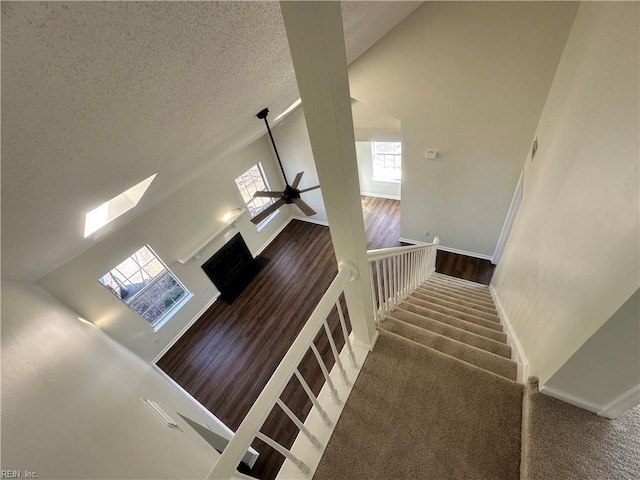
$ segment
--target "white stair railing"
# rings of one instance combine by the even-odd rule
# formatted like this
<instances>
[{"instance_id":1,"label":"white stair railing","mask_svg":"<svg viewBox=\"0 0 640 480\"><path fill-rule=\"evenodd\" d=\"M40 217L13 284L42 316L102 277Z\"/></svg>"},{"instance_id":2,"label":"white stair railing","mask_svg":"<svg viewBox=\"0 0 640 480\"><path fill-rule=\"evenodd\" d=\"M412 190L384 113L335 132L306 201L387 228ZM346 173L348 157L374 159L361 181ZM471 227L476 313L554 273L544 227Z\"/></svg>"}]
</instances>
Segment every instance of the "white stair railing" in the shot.
<instances>
[{"instance_id":1,"label":"white stair railing","mask_svg":"<svg viewBox=\"0 0 640 480\"><path fill-rule=\"evenodd\" d=\"M404 300L435 272L435 263L439 238L435 237L434 242L429 244L401 247L396 247L373 250L368 251L369 270L374 308L378 324Z\"/></svg>"},{"instance_id":2,"label":"white stair railing","mask_svg":"<svg viewBox=\"0 0 640 480\"><path fill-rule=\"evenodd\" d=\"M279 397L294 375L325 423L332 426L330 418L297 368L310 348L316 358L322 371L334 402L338 404L342 402L313 340L323 326L327 334L333 355L343 383L349 382L328 324L327 319L333 308L337 308L348 357L352 366L356 367L356 362L340 301L341 296L348 282L356 279L358 275L356 268L349 264L341 264L337 275L279 365L207 477L209 479L230 479L243 456L255 438L259 438L290 460L307 476L311 468L289 450L259 431L276 404L283 410L296 426L310 441L317 448L323 448L317 438L295 415Z\"/></svg>"}]
</instances>

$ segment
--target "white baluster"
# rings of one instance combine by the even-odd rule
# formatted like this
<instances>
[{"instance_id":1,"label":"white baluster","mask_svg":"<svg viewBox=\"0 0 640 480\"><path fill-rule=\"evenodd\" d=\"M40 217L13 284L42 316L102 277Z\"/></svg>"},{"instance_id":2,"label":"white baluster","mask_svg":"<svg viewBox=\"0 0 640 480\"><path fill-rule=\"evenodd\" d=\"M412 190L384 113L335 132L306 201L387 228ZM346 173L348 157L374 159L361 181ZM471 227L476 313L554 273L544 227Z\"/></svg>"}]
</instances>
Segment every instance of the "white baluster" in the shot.
<instances>
[{"instance_id":1,"label":"white baluster","mask_svg":"<svg viewBox=\"0 0 640 480\"><path fill-rule=\"evenodd\" d=\"M256 437L264 442L276 450L288 459L293 463L306 475L310 474L310 469L304 462L294 455L287 449L281 445L265 435L260 432L256 433Z\"/></svg>"},{"instance_id":2,"label":"white baluster","mask_svg":"<svg viewBox=\"0 0 640 480\"><path fill-rule=\"evenodd\" d=\"M348 378L345 371L332 335L332 333L327 321L326 319L323 323L325 330L331 349L333 353L336 364L339 370L340 375L345 385L350 385Z\"/></svg>"},{"instance_id":3,"label":"white baluster","mask_svg":"<svg viewBox=\"0 0 640 480\"><path fill-rule=\"evenodd\" d=\"M375 265L376 263L376 279L378 294L378 306L377 315L380 321L384 320L383 298L382 281L382 275L381 260L376 260Z\"/></svg>"},{"instance_id":4,"label":"white baluster","mask_svg":"<svg viewBox=\"0 0 640 480\"><path fill-rule=\"evenodd\" d=\"M390 295L389 288L388 263L388 258L382 259L383 271L383 278L384 294L385 314L389 314L391 311L389 307L389 299Z\"/></svg>"},{"instance_id":5,"label":"white baluster","mask_svg":"<svg viewBox=\"0 0 640 480\"><path fill-rule=\"evenodd\" d=\"M376 298L376 294L374 278L373 269L374 262L370 261L368 263L370 276L371 292L372 296L373 310L375 314L375 322L378 327L380 323L379 319Z\"/></svg>"},{"instance_id":6,"label":"white baluster","mask_svg":"<svg viewBox=\"0 0 640 480\"><path fill-rule=\"evenodd\" d=\"M314 406L320 414L324 422L327 426L331 426L333 423L330 418L326 412L321 406L308 384L297 368L295 369L294 374L298 380Z\"/></svg>"},{"instance_id":7,"label":"white baluster","mask_svg":"<svg viewBox=\"0 0 640 480\"><path fill-rule=\"evenodd\" d=\"M352 347L351 343L347 329L345 320L339 298L335 305L336 306L340 320L340 322L345 342L345 345L347 349L351 364L353 368L358 368L358 367Z\"/></svg>"},{"instance_id":8,"label":"white baluster","mask_svg":"<svg viewBox=\"0 0 640 480\"><path fill-rule=\"evenodd\" d=\"M309 430L298 418L279 397L276 401L277 405L279 406L298 428L310 441L316 448L321 448L322 444L321 443L316 436L312 434Z\"/></svg>"},{"instance_id":9,"label":"white baluster","mask_svg":"<svg viewBox=\"0 0 640 480\"><path fill-rule=\"evenodd\" d=\"M324 376L327 384L330 390L331 395L335 403L339 405L342 403L338 395L337 389L335 387L327 369L321 356L314 343L311 343L310 347L314 354L316 358Z\"/></svg>"}]
</instances>

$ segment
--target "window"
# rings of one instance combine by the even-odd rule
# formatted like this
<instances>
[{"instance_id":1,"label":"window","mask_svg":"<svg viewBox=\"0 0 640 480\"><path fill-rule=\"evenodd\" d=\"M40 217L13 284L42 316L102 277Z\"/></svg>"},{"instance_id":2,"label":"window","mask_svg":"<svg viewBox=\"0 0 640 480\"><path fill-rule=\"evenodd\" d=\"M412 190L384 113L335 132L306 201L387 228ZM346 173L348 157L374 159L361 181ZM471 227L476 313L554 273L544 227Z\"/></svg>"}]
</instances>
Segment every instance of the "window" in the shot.
<instances>
[{"instance_id":1,"label":"window","mask_svg":"<svg viewBox=\"0 0 640 480\"><path fill-rule=\"evenodd\" d=\"M156 175L156 173L146 179L87 213L85 217L85 227L84 236L85 238L125 213L136 206L154 179Z\"/></svg>"},{"instance_id":2,"label":"window","mask_svg":"<svg viewBox=\"0 0 640 480\"><path fill-rule=\"evenodd\" d=\"M235 180L238 187L249 212L252 218L257 215L270 205L275 202L275 198L263 197L254 198L253 196L256 191L270 190L261 164L259 163L252 167ZM278 213L274 213L261 222L258 226L258 230L267 223Z\"/></svg>"},{"instance_id":3,"label":"window","mask_svg":"<svg viewBox=\"0 0 640 480\"><path fill-rule=\"evenodd\" d=\"M100 278L99 282L157 330L171 316L168 315L192 296L188 291L152 250L148 245L136 251L136 252Z\"/></svg>"},{"instance_id":4,"label":"window","mask_svg":"<svg viewBox=\"0 0 640 480\"><path fill-rule=\"evenodd\" d=\"M401 179L401 142L372 142L373 180L399 182Z\"/></svg>"}]
</instances>

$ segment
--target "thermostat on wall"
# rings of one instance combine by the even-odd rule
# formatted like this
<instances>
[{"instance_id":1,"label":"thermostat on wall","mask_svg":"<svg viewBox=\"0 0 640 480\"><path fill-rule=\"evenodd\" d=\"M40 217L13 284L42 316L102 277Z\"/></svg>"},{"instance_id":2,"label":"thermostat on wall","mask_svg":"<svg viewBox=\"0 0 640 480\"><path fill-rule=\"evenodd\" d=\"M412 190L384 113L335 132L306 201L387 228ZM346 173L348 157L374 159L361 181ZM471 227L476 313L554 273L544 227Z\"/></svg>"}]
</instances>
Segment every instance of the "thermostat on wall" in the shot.
<instances>
[{"instance_id":1,"label":"thermostat on wall","mask_svg":"<svg viewBox=\"0 0 640 480\"><path fill-rule=\"evenodd\" d=\"M433 149L430 149L425 152L425 159L436 159L438 155L438 151Z\"/></svg>"}]
</instances>

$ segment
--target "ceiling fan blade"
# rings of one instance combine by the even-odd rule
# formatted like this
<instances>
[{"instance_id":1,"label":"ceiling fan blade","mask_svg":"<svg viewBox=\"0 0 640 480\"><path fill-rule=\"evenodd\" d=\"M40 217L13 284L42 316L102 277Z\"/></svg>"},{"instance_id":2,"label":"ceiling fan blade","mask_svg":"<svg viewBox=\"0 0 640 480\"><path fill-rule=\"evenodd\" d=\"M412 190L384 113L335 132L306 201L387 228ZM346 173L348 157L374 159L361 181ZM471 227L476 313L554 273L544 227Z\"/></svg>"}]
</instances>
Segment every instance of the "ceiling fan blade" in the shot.
<instances>
[{"instance_id":1,"label":"ceiling fan blade","mask_svg":"<svg viewBox=\"0 0 640 480\"><path fill-rule=\"evenodd\" d=\"M279 198L283 195L282 194L281 192L269 191L256 191L253 196L254 198L259 197L266 197Z\"/></svg>"},{"instance_id":2,"label":"ceiling fan blade","mask_svg":"<svg viewBox=\"0 0 640 480\"><path fill-rule=\"evenodd\" d=\"M304 172L299 172L296 176L291 186L292 188L296 189L301 180L302 177Z\"/></svg>"},{"instance_id":3,"label":"ceiling fan blade","mask_svg":"<svg viewBox=\"0 0 640 480\"><path fill-rule=\"evenodd\" d=\"M251 222L257 225L261 222L267 217L283 205L286 203L282 198L268 207L257 215L251 219Z\"/></svg>"},{"instance_id":4,"label":"ceiling fan blade","mask_svg":"<svg viewBox=\"0 0 640 480\"><path fill-rule=\"evenodd\" d=\"M306 203L301 199L300 198L296 198L292 200L298 208L307 216L311 216L316 214L316 212Z\"/></svg>"},{"instance_id":5,"label":"ceiling fan blade","mask_svg":"<svg viewBox=\"0 0 640 480\"><path fill-rule=\"evenodd\" d=\"M320 185L317 185L315 186L301 190L300 189L300 193L302 193L310 191L315 189L320 188Z\"/></svg>"}]
</instances>

